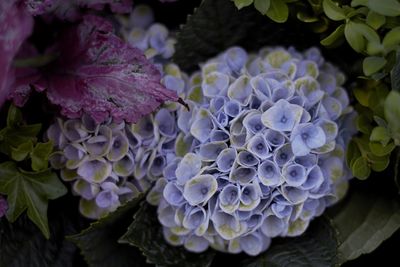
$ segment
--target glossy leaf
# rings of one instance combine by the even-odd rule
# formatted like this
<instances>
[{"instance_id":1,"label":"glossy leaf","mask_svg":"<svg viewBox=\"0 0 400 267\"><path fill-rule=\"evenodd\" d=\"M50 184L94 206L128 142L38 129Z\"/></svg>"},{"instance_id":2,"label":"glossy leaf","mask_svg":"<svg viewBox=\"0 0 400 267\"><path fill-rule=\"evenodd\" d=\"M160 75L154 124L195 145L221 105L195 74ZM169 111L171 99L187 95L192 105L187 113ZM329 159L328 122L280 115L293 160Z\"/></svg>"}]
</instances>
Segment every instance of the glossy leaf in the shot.
<instances>
[{"instance_id":1,"label":"glossy leaf","mask_svg":"<svg viewBox=\"0 0 400 267\"><path fill-rule=\"evenodd\" d=\"M342 39L344 35L345 24L342 24L336 28L331 34L322 40L321 39L321 44L325 46L330 46L334 45Z\"/></svg>"},{"instance_id":2,"label":"glossy leaf","mask_svg":"<svg viewBox=\"0 0 400 267\"><path fill-rule=\"evenodd\" d=\"M346 17L344 10L331 0L323 0L323 9L328 18L329 18L336 21L344 20Z\"/></svg>"},{"instance_id":3,"label":"glossy leaf","mask_svg":"<svg viewBox=\"0 0 400 267\"><path fill-rule=\"evenodd\" d=\"M37 143L30 154L31 160L31 166L33 171L42 171L48 168L48 159L53 149L53 143L50 141L46 143Z\"/></svg>"},{"instance_id":4,"label":"glossy leaf","mask_svg":"<svg viewBox=\"0 0 400 267\"><path fill-rule=\"evenodd\" d=\"M400 14L400 3L396 0L381 0L377 1L373 0L368 0L368 7L375 12L382 15L387 16L399 16Z\"/></svg>"},{"instance_id":5,"label":"glossy leaf","mask_svg":"<svg viewBox=\"0 0 400 267\"><path fill-rule=\"evenodd\" d=\"M286 3L282 0L270 0L270 7L267 12L266 14L269 18L278 23L282 23L286 21L288 19L289 13L289 9Z\"/></svg>"},{"instance_id":6,"label":"glossy leaf","mask_svg":"<svg viewBox=\"0 0 400 267\"><path fill-rule=\"evenodd\" d=\"M353 175L359 179L363 180L367 178L370 175L371 171L370 166L369 168L367 160L363 157L358 157L360 158L356 159L351 167L351 168Z\"/></svg>"},{"instance_id":7,"label":"glossy leaf","mask_svg":"<svg viewBox=\"0 0 400 267\"><path fill-rule=\"evenodd\" d=\"M267 12L270 6L271 2L271 0L254 0L254 5L257 10L262 14L265 15Z\"/></svg>"},{"instance_id":8,"label":"glossy leaf","mask_svg":"<svg viewBox=\"0 0 400 267\"><path fill-rule=\"evenodd\" d=\"M385 58L381 57L373 56L369 56L371 57L366 57L363 61L363 71L366 76L369 76L377 72L383 68L387 62Z\"/></svg>"},{"instance_id":9,"label":"glossy leaf","mask_svg":"<svg viewBox=\"0 0 400 267\"><path fill-rule=\"evenodd\" d=\"M388 123L388 126L392 134L392 136L395 140L395 142L398 146L400 143L400 107L399 102L400 104L400 93L396 91L391 91L387 97L385 101L384 109L385 117Z\"/></svg>"},{"instance_id":10,"label":"glossy leaf","mask_svg":"<svg viewBox=\"0 0 400 267\"><path fill-rule=\"evenodd\" d=\"M253 2L253 0L233 0L237 8L240 9L247 6L251 5Z\"/></svg>"}]
</instances>

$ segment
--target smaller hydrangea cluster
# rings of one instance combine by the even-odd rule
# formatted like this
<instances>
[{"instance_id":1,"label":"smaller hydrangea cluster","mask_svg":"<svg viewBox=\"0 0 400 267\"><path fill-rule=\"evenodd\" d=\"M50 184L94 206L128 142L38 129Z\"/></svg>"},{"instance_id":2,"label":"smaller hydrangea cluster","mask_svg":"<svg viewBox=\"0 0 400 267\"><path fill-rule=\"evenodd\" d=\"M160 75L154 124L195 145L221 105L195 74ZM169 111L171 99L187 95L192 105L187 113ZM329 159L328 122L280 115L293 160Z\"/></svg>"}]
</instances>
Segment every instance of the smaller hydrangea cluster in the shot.
<instances>
[{"instance_id":1,"label":"smaller hydrangea cluster","mask_svg":"<svg viewBox=\"0 0 400 267\"><path fill-rule=\"evenodd\" d=\"M175 51L174 46L176 41L170 34L169 30L165 25L158 23L154 23L154 15L150 7L143 5L137 5L128 18L121 16L118 17L122 26L121 33L126 41L130 44L144 51L147 58L157 58L161 61L171 58Z\"/></svg>"},{"instance_id":2,"label":"smaller hydrangea cluster","mask_svg":"<svg viewBox=\"0 0 400 267\"><path fill-rule=\"evenodd\" d=\"M144 117L136 124L115 123L111 120L97 125L90 117L85 115L80 119L59 119L47 129L47 138L53 141L57 151L52 154L49 160L52 167L60 170L61 178L65 181L73 182L72 191L81 197L80 206L80 212L87 217L96 219L115 209L124 202L149 188L152 182L158 179L162 174L163 168L174 158L175 144L177 129L174 109L176 105L172 104L159 109L155 114Z\"/></svg>"},{"instance_id":3,"label":"smaller hydrangea cluster","mask_svg":"<svg viewBox=\"0 0 400 267\"><path fill-rule=\"evenodd\" d=\"M162 196L158 206L158 218L162 225L166 240L173 245L184 245L186 249L195 252L202 252L210 246L215 249L232 253L244 252L250 255L256 255L267 249L273 236L297 236L304 232L312 218L321 215L325 208L341 198L346 191L350 175L344 161L344 149L352 134L351 118L353 109L349 105L348 95L343 87L345 77L336 67L324 61L318 49L312 48L301 54L292 48L264 48L257 55L249 53L238 47L233 47L202 65L201 71L191 76L187 101L191 110L179 109L177 124L180 130L177 141L177 155L181 157L168 164L164 170L164 177L158 181L150 194Z\"/></svg>"},{"instance_id":4,"label":"smaller hydrangea cluster","mask_svg":"<svg viewBox=\"0 0 400 267\"><path fill-rule=\"evenodd\" d=\"M0 196L0 218L4 216L5 215L8 208L8 205L6 200L1 194Z\"/></svg>"}]
</instances>

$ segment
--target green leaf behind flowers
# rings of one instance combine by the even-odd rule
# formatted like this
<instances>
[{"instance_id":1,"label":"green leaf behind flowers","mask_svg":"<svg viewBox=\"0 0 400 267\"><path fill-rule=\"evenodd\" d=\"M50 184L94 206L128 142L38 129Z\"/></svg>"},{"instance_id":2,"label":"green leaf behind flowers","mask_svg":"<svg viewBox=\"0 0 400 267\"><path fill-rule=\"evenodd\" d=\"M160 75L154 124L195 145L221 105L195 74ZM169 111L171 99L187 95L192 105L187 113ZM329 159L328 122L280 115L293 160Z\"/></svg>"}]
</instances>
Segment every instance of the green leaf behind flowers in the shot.
<instances>
[{"instance_id":1,"label":"green leaf behind flowers","mask_svg":"<svg viewBox=\"0 0 400 267\"><path fill-rule=\"evenodd\" d=\"M144 202L134 216L134 220L129 227L127 232L121 237L120 242L123 243L127 243L140 249L146 257L148 262L157 266L190 267L205 267L210 266L214 257L215 253L210 251L205 252L200 254L196 254L188 252L182 247L173 247L167 244L163 237L162 228L157 219L155 208Z\"/></svg>"},{"instance_id":2,"label":"green leaf behind flowers","mask_svg":"<svg viewBox=\"0 0 400 267\"><path fill-rule=\"evenodd\" d=\"M136 198L131 200L125 204L121 206L115 211L98 220L98 221L91 224L89 228L85 229L81 233L68 237L68 239L75 243L80 248L81 252L89 266L98 267L123 267L127 266L136 267L142 267L146 266L145 261L139 250L127 245L118 244L118 239L126 230L130 222L135 209L138 203L143 199L143 195L141 195Z\"/></svg>"},{"instance_id":3,"label":"green leaf behind flowers","mask_svg":"<svg viewBox=\"0 0 400 267\"><path fill-rule=\"evenodd\" d=\"M30 172L24 171L18 168L15 162L8 161L0 164L0 193L7 195L7 199L9 207L7 213L7 217L10 222L14 222L26 209L28 216L38 227L46 238L50 238L50 233L47 218L47 214L48 200L55 199L67 193L67 188L61 183L56 174L48 170L40 172Z\"/></svg>"}]
</instances>

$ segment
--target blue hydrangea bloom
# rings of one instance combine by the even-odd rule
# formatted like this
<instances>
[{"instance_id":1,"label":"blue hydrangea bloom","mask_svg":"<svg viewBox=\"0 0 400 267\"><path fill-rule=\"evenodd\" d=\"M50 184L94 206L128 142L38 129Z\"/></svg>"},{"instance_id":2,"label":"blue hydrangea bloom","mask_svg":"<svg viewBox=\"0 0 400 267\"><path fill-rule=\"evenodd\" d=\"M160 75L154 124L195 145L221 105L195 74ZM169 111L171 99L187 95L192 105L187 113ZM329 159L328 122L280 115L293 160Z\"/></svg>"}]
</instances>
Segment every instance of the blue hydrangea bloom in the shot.
<instances>
[{"instance_id":1,"label":"blue hydrangea bloom","mask_svg":"<svg viewBox=\"0 0 400 267\"><path fill-rule=\"evenodd\" d=\"M344 150L353 132L351 122L354 118L354 113L343 85L346 78L337 68L324 60L318 49L313 48L301 53L292 48L270 47L261 49L258 54L249 54L240 47L233 47L201 65L201 70L186 79L186 100L191 110L179 107L177 111L178 134L175 148L176 158L165 165L163 178L158 181L149 194L158 195L158 218L163 227L164 236L171 245L182 246L193 252L201 252L210 247L224 252L257 255L267 249L273 237L297 236L304 232L312 219L322 214L325 208L344 196L351 175L344 162ZM75 133L74 138L84 138L85 134Z\"/></svg>"}]
</instances>

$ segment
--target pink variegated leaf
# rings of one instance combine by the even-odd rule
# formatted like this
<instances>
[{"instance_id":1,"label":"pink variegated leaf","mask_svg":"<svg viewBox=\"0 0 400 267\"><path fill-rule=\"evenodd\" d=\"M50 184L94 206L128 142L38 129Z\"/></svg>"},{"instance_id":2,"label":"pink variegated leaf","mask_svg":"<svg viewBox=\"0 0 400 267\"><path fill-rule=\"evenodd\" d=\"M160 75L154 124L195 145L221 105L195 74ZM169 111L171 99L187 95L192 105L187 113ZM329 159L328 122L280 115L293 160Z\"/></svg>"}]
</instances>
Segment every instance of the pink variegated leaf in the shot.
<instances>
[{"instance_id":1,"label":"pink variegated leaf","mask_svg":"<svg viewBox=\"0 0 400 267\"><path fill-rule=\"evenodd\" d=\"M43 78L36 85L37 90L46 90L48 99L53 103L60 106L62 114L70 118L80 117L84 113L91 115L97 122L101 122L111 117L117 121L136 122L143 116L151 112L166 100L176 101L178 98L175 92L168 90L160 83L161 75L155 66L148 61L140 50L131 46L112 33L112 25L105 19L90 15L84 18L81 24L68 30L62 34L58 46L60 56L54 64L50 65Z\"/></svg>"}]
</instances>

